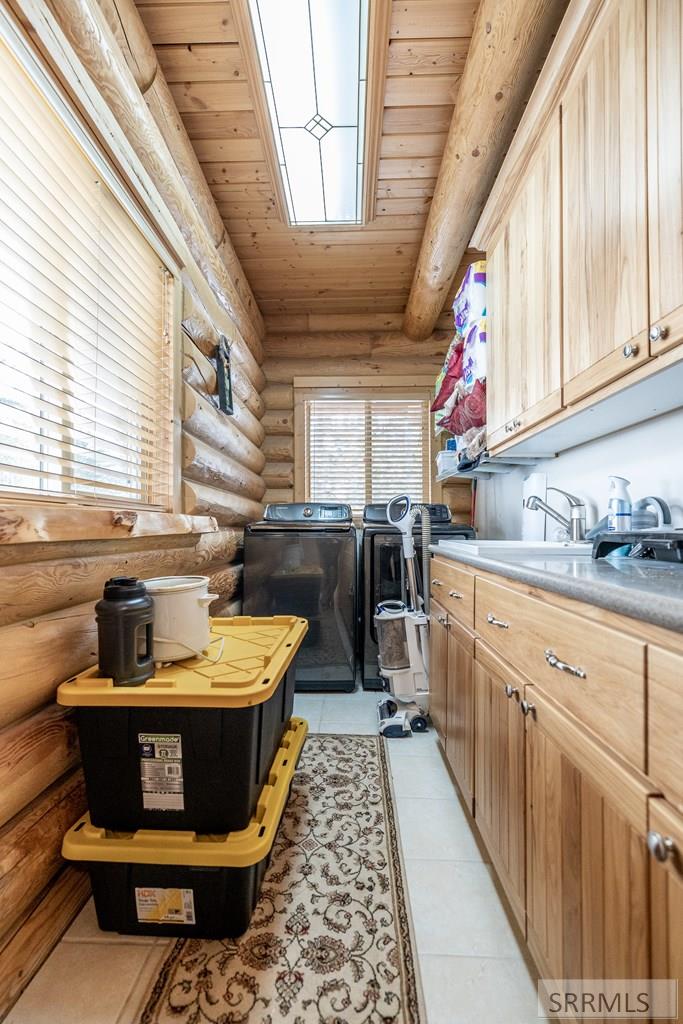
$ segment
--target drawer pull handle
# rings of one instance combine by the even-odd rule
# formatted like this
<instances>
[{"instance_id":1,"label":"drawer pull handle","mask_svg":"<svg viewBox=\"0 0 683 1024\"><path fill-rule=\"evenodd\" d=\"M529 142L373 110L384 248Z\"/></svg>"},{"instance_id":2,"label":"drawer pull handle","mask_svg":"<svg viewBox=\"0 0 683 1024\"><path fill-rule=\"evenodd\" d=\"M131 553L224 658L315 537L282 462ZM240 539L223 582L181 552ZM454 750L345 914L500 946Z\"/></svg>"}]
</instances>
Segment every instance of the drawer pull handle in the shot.
<instances>
[{"instance_id":1,"label":"drawer pull handle","mask_svg":"<svg viewBox=\"0 0 683 1024\"><path fill-rule=\"evenodd\" d=\"M669 837L662 836L662 834L656 831L650 830L647 835L647 843L649 851L656 860L662 863L666 862L670 855L675 854L675 845L673 840Z\"/></svg>"},{"instance_id":2,"label":"drawer pull handle","mask_svg":"<svg viewBox=\"0 0 683 1024\"><path fill-rule=\"evenodd\" d=\"M506 684L504 687L504 691L507 698L510 699L514 696L519 694L519 689L516 687L514 687L510 684Z\"/></svg>"},{"instance_id":3,"label":"drawer pull handle","mask_svg":"<svg viewBox=\"0 0 683 1024\"><path fill-rule=\"evenodd\" d=\"M450 598L457 599L463 599L464 595L461 593L454 590L450 590L448 595Z\"/></svg>"},{"instance_id":4,"label":"drawer pull handle","mask_svg":"<svg viewBox=\"0 0 683 1024\"><path fill-rule=\"evenodd\" d=\"M438 579L434 578L431 581L432 586L437 587L439 587L443 586L443 582Z\"/></svg>"},{"instance_id":5,"label":"drawer pull handle","mask_svg":"<svg viewBox=\"0 0 683 1024\"><path fill-rule=\"evenodd\" d=\"M580 679L586 679L586 673L583 669L571 665L560 660L551 649L546 649L544 653L546 661L550 667L559 671L564 672Z\"/></svg>"},{"instance_id":6,"label":"drawer pull handle","mask_svg":"<svg viewBox=\"0 0 683 1024\"><path fill-rule=\"evenodd\" d=\"M535 713L536 711L535 704L529 702L523 699L520 703L520 709L523 715L526 717L530 715L535 718Z\"/></svg>"},{"instance_id":7,"label":"drawer pull handle","mask_svg":"<svg viewBox=\"0 0 683 1024\"><path fill-rule=\"evenodd\" d=\"M442 615L437 615L437 620L440 624L445 626L447 628L451 627L447 617L448 616Z\"/></svg>"},{"instance_id":8,"label":"drawer pull handle","mask_svg":"<svg viewBox=\"0 0 683 1024\"><path fill-rule=\"evenodd\" d=\"M487 615L487 622L490 624L503 629L509 629L509 624L497 618L490 612Z\"/></svg>"}]
</instances>

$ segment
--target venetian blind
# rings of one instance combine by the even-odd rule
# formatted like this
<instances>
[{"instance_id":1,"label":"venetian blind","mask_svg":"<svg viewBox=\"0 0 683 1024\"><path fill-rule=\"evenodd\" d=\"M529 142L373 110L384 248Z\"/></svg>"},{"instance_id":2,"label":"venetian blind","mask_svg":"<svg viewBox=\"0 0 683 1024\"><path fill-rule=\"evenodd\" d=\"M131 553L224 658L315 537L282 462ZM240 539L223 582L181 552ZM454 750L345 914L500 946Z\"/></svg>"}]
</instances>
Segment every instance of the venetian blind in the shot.
<instances>
[{"instance_id":1,"label":"venetian blind","mask_svg":"<svg viewBox=\"0 0 683 1024\"><path fill-rule=\"evenodd\" d=\"M306 399L306 495L308 500L349 502L355 514L359 514L366 503L387 501L396 494L406 492L416 501L430 500L429 398L388 397L374 398Z\"/></svg>"},{"instance_id":2,"label":"venetian blind","mask_svg":"<svg viewBox=\"0 0 683 1024\"><path fill-rule=\"evenodd\" d=\"M0 491L23 496L97 503L113 501L168 508L171 488L171 344L170 325L173 279L124 206L109 189L97 167L8 46L0 38L0 125L3 144L0 148Z\"/></svg>"}]
</instances>

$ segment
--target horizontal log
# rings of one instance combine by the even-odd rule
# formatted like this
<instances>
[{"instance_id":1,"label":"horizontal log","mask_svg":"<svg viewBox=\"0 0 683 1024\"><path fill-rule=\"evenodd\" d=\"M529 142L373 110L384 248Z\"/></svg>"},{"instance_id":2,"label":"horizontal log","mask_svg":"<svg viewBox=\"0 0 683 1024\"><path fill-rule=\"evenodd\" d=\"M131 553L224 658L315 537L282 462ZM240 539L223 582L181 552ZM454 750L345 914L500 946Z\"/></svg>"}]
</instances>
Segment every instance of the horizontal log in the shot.
<instances>
[{"instance_id":1,"label":"horizontal log","mask_svg":"<svg viewBox=\"0 0 683 1024\"><path fill-rule=\"evenodd\" d=\"M182 442L182 473L184 478L236 493L259 502L265 490L265 485L261 476L253 472L229 457L188 434L183 433Z\"/></svg>"},{"instance_id":2,"label":"horizontal log","mask_svg":"<svg viewBox=\"0 0 683 1024\"><path fill-rule=\"evenodd\" d=\"M61 682L94 664L97 659L97 633L93 602L88 602L33 619L0 628L0 648L2 655L0 662L0 729L31 713L54 699L56 688Z\"/></svg>"},{"instance_id":3,"label":"horizontal log","mask_svg":"<svg viewBox=\"0 0 683 1024\"><path fill-rule=\"evenodd\" d=\"M272 314L265 318L267 336L276 334L349 331L400 331L402 323L402 313L365 313L313 314L301 313L299 314ZM437 324L437 329L448 330L452 328L454 315L449 311L441 315Z\"/></svg>"},{"instance_id":4,"label":"horizontal log","mask_svg":"<svg viewBox=\"0 0 683 1024\"><path fill-rule=\"evenodd\" d=\"M258 395L265 385L265 379L259 363L241 339L233 324L220 308L216 306L216 316L212 317L207 311L195 287L187 276L183 273L182 328L207 357L212 358L221 333L226 337L231 346L233 377L233 387L242 399L250 408L253 394ZM252 409L258 416L258 410Z\"/></svg>"},{"instance_id":5,"label":"horizontal log","mask_svg":"<svg viewBox=\"0 0 683 1024\"><path fill-rule=\"evenodd\" d=\"M330 358L307 359L281 358L269 360L264 366L269 384L280 383L290 384L295 377L323 377L355 376L392 375L411 376L439 374L444 359L429 359L419 360L415 358L399 359L388 357L374 359Z\"/></svg>"},{"instance_id":6,"label":"horizontal log","mask_svg":"<svg viewBox=\"0 0 683 1024\"><path fill-rule=\"evenodd\" d=\"M105 581L113 576L126 575L142 578L160 575L173 575L202 571L212 564L231 561L242 546L242 530L217 530L217 532L200 536L194 545L160 548L155 544L144 550L55 559L5 566L0 573L0 627L71 607L100 597Z\"/></svg>"},{"instance_id":7,"label":"horizontal log","mask_svg":"<svg viewBox=\"0 0 683 1024\"><path fill-rule=\"evenodd\" d=\"M257 474L261 471L265 462L265 457L258 447L245 436L231 417L221 412L210 402L201 396L188 385L183 385L183 426L186 432L198 438L210 446L236 460Z\"/></svg>"},{"instance_id":8,"label":"horizontal log","mask_svg":"<svg viewBox=\"0 0 683 1024\"><path fill-rule=\"evenodd\" d=\"M238 616L242 614L242 599L240 598L222 599L213 603L210 607L212 617L219 617L224 618Z\"/></svg>"},{"instance_id":9,"label":"horizontal log","mask_svg":"<svg viewBox=\"0 0 683 1024\"><path fill-rule=\"evenodd\" d=\"M263 472L263 478L265 485L268 489L281 489L292 488L294 485L294 473L293 464L284 462L267 462Z\"/></svg>"},{"instance_id":10,"label":"horizontal log","mask_svg":"<svg viewBox=\"0 0 683 1024\"><path fill-rule=\"evenodd\" d=\"M4 824L68 771L77 765L80 757L75 721L71 710L52 704L47 707L0 732L0 826Z\"/></svg>"},{"instance_id":11,"label":"horizontal log","mask_svg":"<svg viewBox=\"0 0 683 1024\"><path fill-rule=\"evenodd\" d=\"M217 406L218 400L218 380L215 366L186 335L183 347L183 379L201 395ZM257 418L240 399L233 389L233 411L230 415L233 423L237 425L242 433L259 448L265 436L265 429Z\"/></svg>"},{"instance_id":12,"label":"horizontal log","mask_svg":"<svg viewBox=\"0 0 683 1024\"><path fill-rule=\"evenodd\" d=\"M265 494L264 499L265 504L270 503L292 502L294 499L294 493L292 488L278 488L276 489L268 489Z\"/></svg>"},{"instance_id":13,"label":"horizontal log","mask_svg":"<svg viewBox=\"0 0 683 1024\"><path fill-rule=\"evenodd\" d=\"M87 900L91 891L89 877L85 869L67 866L56 877L53 883L36 905L25 917L18 928L7 940L0 950L0 1019L4 1017L34 976Z\"/></svg>"},{"instance_id":14,"label":"horizontal log","mask_svg":"<svg viewBox=\"0 0 683 1024\"><path fill-rule=\"evenodd\" d=\"M265 413L262 422L268 435L272 436L289 435L293 434L294 430L293 423L293 412L277 411L271 412L269 411Z\"/></svg>"},{"instance_id":15,"label":"horizontal log","mask_svg":"<svg viewBox=\"0 0 683 1024\"><path fill-rule=\"evenodd\" d=\"M294 403L293 388L288 385L274 385L264 389L262 396L267 410L289 410L293 408Z\"/></svg>"},{"instance_id":16,"label":"horizontal log","mask_svg":"<svg viewBox=\"0 0 683 1024\"><path fill-rule=\"evenodd\" d=\"M360 331L274 334L267 336L264 348L266 359L298 357L303 353L309 358L324 358L361 356L369 358L393 355L430 357L444 355L455 333L451 331L435 331L429 339L418 343L412 341L399 331L377 332L364 332Z\"/></svg>"},{"instance_id":17,"label":"horizontal log","mask_svg":"<svg viewBox=\"0 0 683 1024\"><path fill-rule=\"evenodd\" d=\"M261 503L212 487L191 481L183 480L183 498L185 507L195 510L205 510L212 509L211 513L221 525L240 526L261 519L263 508Z\"/></svg>"},{"instance_id":18,"label":"horizontal log","mask_svg":"<svg viewBox=\"0 0 683 1024\"><path fill-rule=\"evenodd\" d=\"M102 509L27 503L22 505L0 505L0 545L50 542L100 540L121 540L162 535L199 535L218 531L217 524L209 518L198 518L185 515L124 508Z\"/></svg>"},{"instance_id":19,"label":"horizontal log","mask_svg":"<svg viewBox=\"0 0 683 1024\"><path fill-rule=\"evenodd\" d=\"M233 600L241 589L243 574L243 565L227 565L213 569L209 575L209 592L217 594L219 598L210 605L210 614L215 614L213 608L228 601Z\"/></svg>"},{"instance_id":20,"label":"horizontal log","mask_svg":"<svg viewBox=\"0 0 683 1024\"><path fill-rule=\"evenodd\" d=\"M198 391L207 395L218 395L218 385L215 365L187 335L183 333L183 379Z\"/></svg>"},{"instance_id":21,"label":"horizontal log","mask_svg":"<svg viewBox=\"0 0 683 1024\"><path fill-rule=\"evenodd\" d=\"M151 41L137 10L126 3L120 3L116 0L97 0L111 30L115 37L123 55L140 91L144 94L154 80L159 68L157 57Z\"/></svg>"},{"instance_id":22,"label":"horizontal log","mask_svg":"<svg viewBox=\"0 0 683 1024\"><path fill-rule=\"evenodd\" d=\"M115 38L98 8L85 0L46 0L48 8L89 74L93 77L107 106L123 130L136 155L151 178L178 227L198 267L212 289L218 301L238 327L245 341L257 358L261 359L262 318L236 256L232 264L227 257L229 246L219 252L207 226L197 208L154 115L149 109L125 61ZM185 132L179 119L178 135Z\"/></svg>"},{"instance_id":23,"label":"horizontal log","mask_svg":"<svg viewBox=\"0 0 683 1024\"><path fill-rule=\"evenodd\" d=\"M77 769L49 788L23 811L6 824L0 832L0 896L3 908L1 927L3 936L7 934L50 882L62 865L61 848L64 835L86 808L85 784L81 770Z\"/></svg>"},{"instance_id":24,"label":"horizontal log","mask_svg":"<svg viewBox=\"0 0 683 1024\"><path fill-rule=\"evenodd\" d=\"M277 436L269 437L267 436L263 443L262 450L266 458L272 462L287 462L292 463L294 460L294 441L293 437L287 437Z\"/></svg>"}]
</instances>

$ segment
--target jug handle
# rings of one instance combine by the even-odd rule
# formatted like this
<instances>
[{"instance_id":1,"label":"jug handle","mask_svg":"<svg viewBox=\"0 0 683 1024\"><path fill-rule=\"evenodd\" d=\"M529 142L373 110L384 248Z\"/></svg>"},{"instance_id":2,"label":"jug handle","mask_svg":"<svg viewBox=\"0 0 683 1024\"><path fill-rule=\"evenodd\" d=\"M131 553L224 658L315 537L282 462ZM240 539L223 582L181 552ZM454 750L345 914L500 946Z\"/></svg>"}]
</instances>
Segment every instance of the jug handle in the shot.
<instances>
[{"instance_id":1,"label":"jug handle","mask_svg":"<svg viewBox=\"0 0 683 1024\"><path fill-rule=\"evenodd\" d=\"M218 599L220 595L212 593L198 597L198 602L201 607L206 607L211 604L214 600Z\"/></svg>"}]
</instances>

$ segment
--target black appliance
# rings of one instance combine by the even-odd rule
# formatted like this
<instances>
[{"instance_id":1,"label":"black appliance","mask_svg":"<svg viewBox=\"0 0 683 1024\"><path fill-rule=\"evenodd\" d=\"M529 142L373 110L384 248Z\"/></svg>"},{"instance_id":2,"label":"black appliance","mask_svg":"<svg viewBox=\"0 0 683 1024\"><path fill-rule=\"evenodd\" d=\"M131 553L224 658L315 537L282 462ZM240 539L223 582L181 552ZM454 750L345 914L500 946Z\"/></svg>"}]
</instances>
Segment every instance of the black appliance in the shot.
<instances>
[{"instance_id":1,"label":"black appliance","mask_svg":"<svg viewBox=\"0 0 683 1024\"><path fill-rule=\"evenodd\" d=\"M598 534L594 539L592 555L593 559L604 558L616 549L631 544L631 550L628 555L629 558L642 560L683 563L683 530L672 529L664 531L646 531L607 532Z\"/></svg>"},{"instance_id":2,"label":"black appliance","mask_svg":"<svg viewBox=\"0 0 683 1024\"><path fill-rule=\"evenodd\" d=\"M307 503L275 503L267 505L263 520L249 525L245 531L243 612L248 615L294 614L307 618L309 629L298 654L296 666L296 691L352 691L355 687L356 669L357 575L357 537L350 506L346 504L311 502Z\"/></svg>"},{"instance_id":3,"label":"black appliance","mask_svg":"<svg viewBox=\"0 0 683 1024\"><path fill-rule=\"evenodd\" d=\"M359 596L360 600L359 655L361 663L363 688L371 690L382 690L383 685L378 673L378 650L374 614L377 604L387 600L406 600L407 592L404 562L401 552L401 539L399 531L388 523L386 515L386 504L371 504L364 507L361 542ZM472 527L451 522L450 510L443 504L428 504L433 542L443 539L475 538L476 534ZM420 520L418 518L414 530L418 569L421 564L422 552Z\"/></svg>"}]
</instances>

